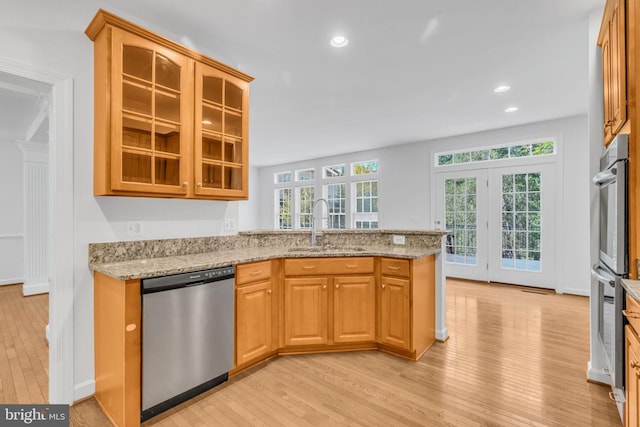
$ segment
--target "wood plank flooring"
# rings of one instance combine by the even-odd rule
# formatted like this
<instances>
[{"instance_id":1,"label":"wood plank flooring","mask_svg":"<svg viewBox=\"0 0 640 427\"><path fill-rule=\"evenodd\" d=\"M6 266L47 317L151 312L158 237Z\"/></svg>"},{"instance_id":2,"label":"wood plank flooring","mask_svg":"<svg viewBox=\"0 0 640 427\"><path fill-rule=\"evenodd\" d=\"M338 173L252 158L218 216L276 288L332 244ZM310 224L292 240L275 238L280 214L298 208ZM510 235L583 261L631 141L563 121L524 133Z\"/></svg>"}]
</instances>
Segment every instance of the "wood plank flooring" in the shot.
<instances>
[{"instance_id":1,"label":"wood plank flooring","mask_svg":"<svg viewBox=\"0 0 640 427\"><path fill-rule=\"evenodd\" d=\"M445 343L436 343L417 364L376 351L282 357L239 375L223 385L146 422L145 426L409 426L621 426L615 406L608 398L608 387L587 382L585 373L589 354L589 328L588 297L525 292L527 288L460 281L449 279L447 283L447 322L451 338ZM93 398L71 407L71 426L110 426ZM4 346L7 335L5 321L0 326ZM14 394L24 395L29 386L19 386ZM0 315L13 310L0 302ZM2 402L6 399L4 382L6 373L2 373ZM0 372L6 372L4 358L0 363Z\"/></svg>"},{"instance_id":2,"label":"wood plank flooring","mask_svg":"<svg viewBox=\"0 0 640 427\"><path fill-rule=\"evenodd\" d=\"M0 403L32 403L37 404L46 403L48 399L48 349L45 339L45 328L48 322L48 294L25 297L22 294L22 284L0 286Z\"/></svg>"}]
</instances>

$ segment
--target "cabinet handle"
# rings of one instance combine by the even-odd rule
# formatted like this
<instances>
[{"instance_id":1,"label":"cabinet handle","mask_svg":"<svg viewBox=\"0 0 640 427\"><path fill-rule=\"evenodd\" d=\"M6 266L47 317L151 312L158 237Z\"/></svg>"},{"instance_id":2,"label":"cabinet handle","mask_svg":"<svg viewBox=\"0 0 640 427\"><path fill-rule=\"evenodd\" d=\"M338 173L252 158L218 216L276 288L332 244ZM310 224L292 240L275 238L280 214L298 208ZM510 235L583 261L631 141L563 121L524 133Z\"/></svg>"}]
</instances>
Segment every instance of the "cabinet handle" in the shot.
<instances>
[{"instance_id":1,"label":"cabinet handle","mask_svg":"<svg viewBox=\"0 0 640 427\"><path fill-rule=\"evenodd\" d=\"M357 263L356 265L345 265L345 268L351 269L356 268L358 267Z\"/></svg>"},{"instance_id":2,"label":"cabinet handle","mask_svg":"<svg viewBox=\"0 0 640 427\"><path fill-rule=\"evenodd\" d=\"M261 270L257 271L249 273L252 276L256 276L262 274L262 272L264 271Z\"/></svg>"},{"instance_id":3,"label":"cabinet handle","mask_svg":"<svg viewBox=\"0 0 640 427\"><path fill-rule=\"evenodd\" d=\"M613 392L610 391L609 394L609 399L615 402L617 402L617 401Z\"/></svg>"},{"instance_id":4,"label":"cabinet handle","mask_svg":"<svg viewBox=\"0 0 640 427\"><path fill-rule=\"evenodd\" d=\"M271 295L272 294L272 290L270 289L268 289L267 292L268 295Z\"/></svg>"},{"instance_id":5,"label":"cabinet handle","mask_svg":"<svg viewBox=\"0 0 640 427\"><path fill-rule=\"evenodd\" d=\"M640 313L638 312L631 311L627 310L622 310L623 315L629 318L640 318Z\"/></svg>"},{"instance_id":6,"label":"cabinet handle","mask_svg":"<svg viewBox=\"0 0 640 427\"><path fill-rule=\"evenodd\" d=\"M339 289L340 285L338 284L336 284L335 287L337 289Z\"/></svg>"},{"instance_id":7,"label":"cabinet handle","mask_svg":"<svg viewBox=\"0 0 640 427\"><path fill-rule=\"evenodd\" d=\"M388 269L391 270L400 270L400 268L398 267L392 266L388 266Z\"/></svg>"},{"instance_id":8,"label":"cabinet handle","mask_svg":"<svg viewBox=\"0 0 640 427\"><path fill-rule=\"evenodd\" d=\"M137 326L136 324L128 324L125 328L126 331L128 332L132 332L136 330Z\"/></svg>"},{"instance_id":9,"label":"cabinet handle","mask_svg":"<svg viewBox=\"0 0 640 427\"><path fill-rule=\"evenodd\" d=\"M308 270L316 269L315 268L315 266L303 266L303 269Z\"/></svg>"}]
</instances>

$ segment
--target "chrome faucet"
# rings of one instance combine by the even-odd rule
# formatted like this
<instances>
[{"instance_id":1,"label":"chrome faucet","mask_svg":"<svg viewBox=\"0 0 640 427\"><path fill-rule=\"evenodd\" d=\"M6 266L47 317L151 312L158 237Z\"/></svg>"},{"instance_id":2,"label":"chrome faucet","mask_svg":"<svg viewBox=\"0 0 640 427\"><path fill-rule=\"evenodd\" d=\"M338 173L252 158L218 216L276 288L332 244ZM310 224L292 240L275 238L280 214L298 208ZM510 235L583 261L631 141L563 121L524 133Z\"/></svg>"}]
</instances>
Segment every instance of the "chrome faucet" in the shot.
<instances>
[{"instance_id":1,"label":"chrome faucet","mask_svg":"<svg viewBox=\"0 0 640 427\"><path fill-rule=\"evenodd\" d=\"M322 231L316 229L316 222L315 211L316 207L319 202L324 202L326 206L327 210L327 216L329 213L329 205L327 200L323 198L319 198L314 202L312 212L312 222L311 243L311 247L315 247L317 243L317 237L318 237L323 235ZM320 216L320 228L322 228L322 220L329 217L324 217Z\"/></svg>"}]
</instances>

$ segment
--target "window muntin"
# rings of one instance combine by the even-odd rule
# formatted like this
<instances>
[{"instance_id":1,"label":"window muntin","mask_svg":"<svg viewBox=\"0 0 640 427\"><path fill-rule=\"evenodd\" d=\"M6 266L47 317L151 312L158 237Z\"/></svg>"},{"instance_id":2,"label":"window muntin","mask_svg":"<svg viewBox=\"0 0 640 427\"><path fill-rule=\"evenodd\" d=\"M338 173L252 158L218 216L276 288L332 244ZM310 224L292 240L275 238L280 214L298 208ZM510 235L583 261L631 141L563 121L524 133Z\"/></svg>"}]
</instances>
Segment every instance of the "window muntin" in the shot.
<instances>
[{"instance_id":1,"label":"window muntin","mask_svg":"<svg viewBox=\"0 0 640 427\"><path fill-rule=\"evenodd\" d=\"M292 229L293 219L292 188L281 188L275 190L275 197L277 205L277 229Z\"/></svg>"},{"instance_id":2,"label":"window muntin","mask_svg":"<svg viewBox=\"0 0 640 427\"><path fill-rule=\"evenodd\" d=\"M333 178L345 176L346 172L346 165L344 164L339 164L341 165L325 166L323 168L323 178L327 179L328 178Z\"/></svg>"},{"instance_id":3,"label":"window muntin","mask_svg":"<svg viewBox=\"0 0 640 427\"><path fill-rule=\"evenodd\" d=\"M522 143L516 143L498 146L492 146L460 151L435 153L435 166L439 167L497 160L504 159L556 154L556 142L552 139L539 141Z\"/></svg>"},{"instance_id":4,"label":"window muntin","mask_svg":"<svg viewBox=\"0 0 640 427\"><path fill-rule=\"evenodd\" d=\"M301 229L308 229L313 227L313 209L315 198L314 199L315 188L311 185L306 187L299 187L297 190L298 218L298 227Z\"/></svg>"}]
</instances>

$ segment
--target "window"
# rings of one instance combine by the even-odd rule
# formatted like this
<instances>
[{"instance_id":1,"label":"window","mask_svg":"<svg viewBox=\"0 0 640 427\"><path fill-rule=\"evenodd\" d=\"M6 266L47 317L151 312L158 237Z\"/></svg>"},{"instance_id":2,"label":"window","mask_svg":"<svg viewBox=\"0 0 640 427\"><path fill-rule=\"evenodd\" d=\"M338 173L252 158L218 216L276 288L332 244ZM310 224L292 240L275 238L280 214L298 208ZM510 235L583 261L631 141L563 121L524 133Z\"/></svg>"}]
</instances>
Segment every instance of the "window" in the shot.
<instances>
[{"instance_id":1,"label":"window","mask_svg":"<svg viewBox=\"0 0 640 427\"><path fill-rule=\"evenodd\" d=\"M440 153L436 153L435 158L435 165L438 167L496 160L544 155L551 155L556 153L556 145L554 140L539 141L524 143L517 143L501 146L486 147L478 149L463 151Z\"/></svg>"},{"instance_id":2,"label":"window","mask_svg":"<svg viewBox=\"0 0 640 427\"><path fill-rule=\"evenodd\" d=\"M377 189L378 185L378 181L362 181L355 183L355 203L354 224L355 228L378 228L378 193Z\"/></svg>"},{"instance_id":3,"label":"window","mask_svg":"<svg viewBox=\"0 0 640 427\"><path fill-rule=\"evenodd\" d=\"M277 217L278 224L278 229L292 229L292 188L281 188L276 190L276 198L278 218Z\"/></svg>"},{"instance_id":4,"label":"window","mask_svg":"<svg viewBox=\"0 0 640 427\"><path fill-rule=\"evenodd\" d=\"M313 221L314 193L315 188L312 185L307 187L302 187L298 188L298 220L299 228L303 229L312 228L313 226Z\"/></svg>"},{"instance_id":5,"label":"window","mask_svg":"<svg viewBox=\"0 0 640 427\"><path fill-rule=\"evenodd\" d=\"M292 173L290 172L282 172L274 174L274 181L276 184L281 183L287 183L292 182Z\"/></svg>"},{"instance_id":6,"label":"window","mask_svg":"<svg viewBox=\"0 0 640 427\"><path fill-rule=\"evenodd\" d=\"M311 169L307 169L301 170L296 171L295 174L296 181L306 181L313 180L314 178L314 170L312 167Z\"/></svg>"},{"instance_id":7,"label":"window","mask_svg":"<svg viewBox=\"0 0 640 427\"><path fill-rule=\"evenodd\" d=\"M344 176L346 168L344 164L340 165L328 166L323 167L323 178L331 178Z\"/></svg>"},{"instance_id":8,"label":"window","mask_svg":"<svg viewBox=\"0 0 640 427\"><path fill-rule=\"evenodd\" d=\"M346 228L346 186L343 182L337 184L329 184L326 186L327 192L327 199L329 207L329 228Z\"/></svg>"},{"instance_id":9,"label":"window","mask_svg":"<svg viewBox=\"0 0 640 427\"><path fill-rule=\"evenodd\" d=\"M352 164L352 176L364 175L368 174L377 173L378 169L378 163L376 159L371 161L357 162Z\"/></svg>"}]
</instances>

